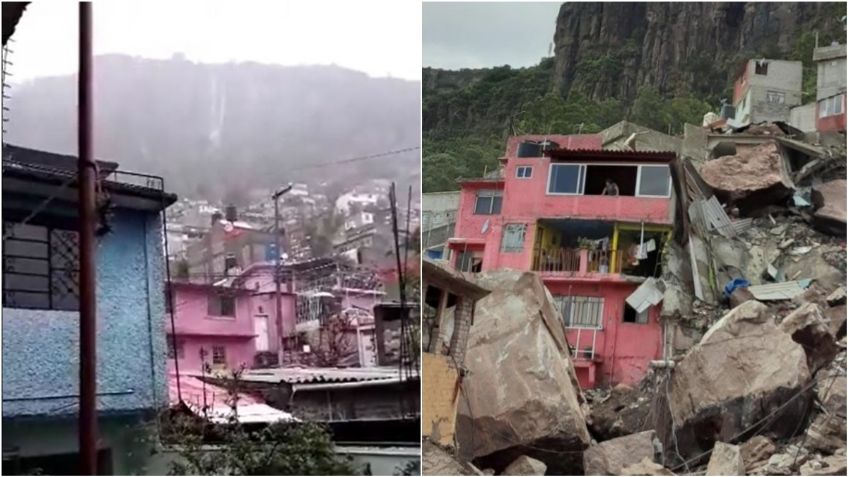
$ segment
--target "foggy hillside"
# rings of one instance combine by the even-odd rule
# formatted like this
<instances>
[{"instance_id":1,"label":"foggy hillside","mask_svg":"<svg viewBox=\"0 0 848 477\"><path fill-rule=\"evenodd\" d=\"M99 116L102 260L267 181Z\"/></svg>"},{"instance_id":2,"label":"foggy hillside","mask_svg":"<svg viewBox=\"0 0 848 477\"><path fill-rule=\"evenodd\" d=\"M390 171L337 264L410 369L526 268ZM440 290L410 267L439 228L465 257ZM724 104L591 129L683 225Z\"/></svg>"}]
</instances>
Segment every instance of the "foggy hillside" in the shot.
<instances>
[{"instance_id":1,"label":"foggy hillside","mask_svg":"<svg viewBox=\"0 0 848 477\"><path fill-rule=\"evenodd\" d=\"M304 164L325 162L415 146L420 144L420 82L374 77L335 66L303 66L289 67L252 63L196 64L176 56L169 60L154 60L118 55L97 56L95 66L95 150L97 158L116 161L125 169L165 176L167 188L178 193L214 199L237 190L273 186L293 180L357 180L369 177L397 178L407 184L419 167L418 151L340 166L303 169ZM8 103L7 142L62 153L76 152L76 76L39 78L13 87Z\"/></svg>"}]
</instances>

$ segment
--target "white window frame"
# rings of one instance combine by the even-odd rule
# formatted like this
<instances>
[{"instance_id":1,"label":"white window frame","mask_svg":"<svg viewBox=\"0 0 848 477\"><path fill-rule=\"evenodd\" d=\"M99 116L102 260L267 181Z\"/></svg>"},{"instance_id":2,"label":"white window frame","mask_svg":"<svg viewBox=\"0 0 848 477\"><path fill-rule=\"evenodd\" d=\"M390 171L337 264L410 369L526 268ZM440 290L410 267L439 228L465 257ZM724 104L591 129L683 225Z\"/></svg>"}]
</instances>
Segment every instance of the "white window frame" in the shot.
<instances>
[{"instance_id":1,"label":"white window frame","mask_svg":"<svg viewBox=\"0 0 848 477\"><path fill-rule=\"evenodd\" d=\"M766 102L772 104L785 104L785 93L781 91L773 90L766 90ZM771 101L772 96L780 101Z\"/></svg>"},{"instance_id":2,"label":"white window frame","mask_svg":"<svg viewBox=\"0 0 848 477\"><path fill-rule=\"evenodd\" d=\"M480 189L475 194L475 201L473 210L472 215L500 215L502 211L503 207L503 191L499 189ZM488 197L492 198L489 209L489 213L477 213L477 205L480 197ZM499 196L501 199L501 203L500 210L496 213L493 212L494 198Z\"/></svg>"},{"instance_id":3,"label":"white window frame","mask_svg":"<svg viewBox=\"0 0 848 477\"><path fill-rule=\"evenodd\" d=\"M560 162L556 163L552 162L549 167L548 178L546 189L546 195L557 196L580 196L585 195L585 184L588 165L599 166L625 166L637 168L637 176L634 196L616 196L620 197L664 198L670 198L673 190L673 187L669 164L644 164L622 163L564 163ZM665 167L669 170L668 179L668 191L666 195L656 195L640 194L639 192L643 167ZM554 165L567 165L580 166L578 189L578 193L550 192L552 177L552 173Z\"/></svg>"},{"instance_id":4,"label":"white window frame","mask_svg":"<svg viewBox=\"0 0 848 477\"><path fill-rule=\"evenodd\" d=\"M586 164L582 163L560 162L551 162L549 165L548 177L546 189L546 194L556 196L575 196L584 195L585 177ZM578 166L578 175L577 192L551 192L551 188L553 176L552 172L555 166L565 166L563 165L574 166Z\"/></svg>"},{"instance_id":5,"label":"white window frame","mask_svg":"<svg viewBox=\"0 0 848 477\"><path fill-rule=\"evenodd\" d=\"M519 179L528 179L532 178L533 166L529 165L520 165L516 167L516 173L515 177ZM520 171L525 170L525 175L520 175Z\"/></svg>"},{"instance_id":6,"label":"white window frame","mask_svg":"<svg viewBox=\"0 0 848 477\"><path fill-rule=\"evenodd\" d=\"M658 198L670 198L672 189L670 166L666 164L665 165L660 164L660 165L638 165L636 188L635 193L636 191L635 197ZM663 195L658 195L640 194L639 191L641 186L642 172L642 167L665 167L668 171L668 181L667 194Z\"/></svg>"}]
</instances>

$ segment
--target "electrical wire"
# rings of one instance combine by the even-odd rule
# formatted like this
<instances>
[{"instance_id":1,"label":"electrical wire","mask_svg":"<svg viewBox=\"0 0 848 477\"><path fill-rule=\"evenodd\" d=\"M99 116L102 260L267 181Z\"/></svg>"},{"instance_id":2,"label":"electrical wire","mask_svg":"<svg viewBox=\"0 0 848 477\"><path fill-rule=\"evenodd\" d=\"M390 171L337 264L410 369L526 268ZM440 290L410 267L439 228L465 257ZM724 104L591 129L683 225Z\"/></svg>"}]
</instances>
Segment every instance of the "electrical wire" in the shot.
<instances>
[{"instance_id":1,"label":"electrical wire","mask_svg":"<svg viewBox=\"0 0 848 477\"><path fill-rule=\"evenodd\" d=\"M288 169L288 171L294 171L340 164L350 163L395 155L422 149L421 146L413 146L415 147L410 147L373 154L369 155L361 156L339 160L320 163L312 163Z\"/></svg>"}]
</instances>

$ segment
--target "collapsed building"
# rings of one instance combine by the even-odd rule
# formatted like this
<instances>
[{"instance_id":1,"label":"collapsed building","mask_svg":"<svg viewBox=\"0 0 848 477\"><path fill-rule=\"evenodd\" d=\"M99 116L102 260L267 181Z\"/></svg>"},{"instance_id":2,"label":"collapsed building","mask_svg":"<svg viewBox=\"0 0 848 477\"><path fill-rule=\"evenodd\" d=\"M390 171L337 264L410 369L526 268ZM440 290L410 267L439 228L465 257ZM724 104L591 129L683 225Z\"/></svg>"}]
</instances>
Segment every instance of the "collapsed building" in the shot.
<instances>
[{"instance_id":1,"label":"collapsed building","mask_svg":"<svg viewBox=\"0 0 848 477\"><path fill-rule=\"evenodd\" d=\"M428 474L428 454L462 475L504 474L669 475L676 473L773 474L838 475L845 474L845 134L804 133L783 122L734 126L724 122L700 127L687 124L682 140L623 122L598 135L513 137L509 141L501 170L486 177L462 180L454 235L447 242L443 265L491 292L476 303L461 370L454 438L424 445L424 470ZM449 313L439 315L441 325L451 327Z\"/></svg>"}]
</instances>

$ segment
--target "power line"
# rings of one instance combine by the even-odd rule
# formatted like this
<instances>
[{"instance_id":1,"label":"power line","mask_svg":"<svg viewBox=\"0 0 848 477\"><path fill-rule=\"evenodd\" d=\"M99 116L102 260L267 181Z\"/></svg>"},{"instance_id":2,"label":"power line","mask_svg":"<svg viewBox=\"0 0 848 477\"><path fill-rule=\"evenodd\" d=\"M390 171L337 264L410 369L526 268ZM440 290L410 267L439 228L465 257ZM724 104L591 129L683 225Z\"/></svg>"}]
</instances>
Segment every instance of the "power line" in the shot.
<instances>
[{"instance_id":1,"label":"power line","mask_svg":"<svg viewBox=\"0 0 848 477\"><path fill-rule=\"evenodd\" d=\"M350 163L400 154L422 149L420 146L414 146L380 153L362 156L339 160L320 163L312 163L289 169L289 171L294 171L340 164Z\"/></svg>"}]
</instances>

